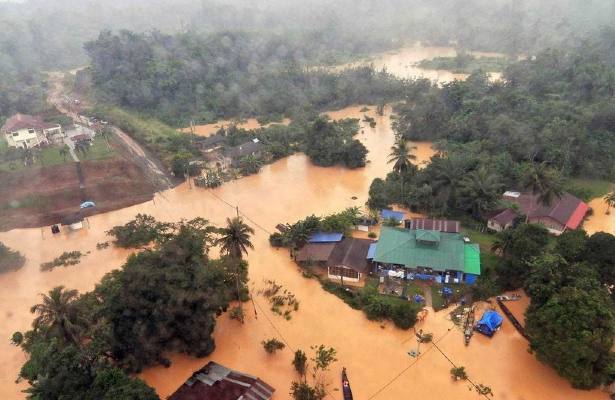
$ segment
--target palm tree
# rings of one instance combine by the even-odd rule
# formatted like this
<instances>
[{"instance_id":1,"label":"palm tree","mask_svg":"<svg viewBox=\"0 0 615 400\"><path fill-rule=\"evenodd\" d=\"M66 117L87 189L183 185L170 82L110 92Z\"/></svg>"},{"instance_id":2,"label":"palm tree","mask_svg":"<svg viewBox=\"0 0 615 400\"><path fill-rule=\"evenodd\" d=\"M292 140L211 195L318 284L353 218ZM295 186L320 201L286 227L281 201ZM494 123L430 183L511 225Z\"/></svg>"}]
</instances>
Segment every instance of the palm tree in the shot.
<instances>
[{"instance_id":1,"label":"palm tree","mask_svg":"<svg viewBox=\"0 0 615 400\"><path fill-rule=\"evenodd\" d=\"M615 190L611 192L606 194L606 196L604 196L604 201L606 204L606 213L607 215L611 213L611 207L615 207Z\"/></svg>"},{"instance_id":2,"label":"palm tree","mask_svg":"<svg viewBox=\"0 0 615 400\"><path fill-rule=\"evenodd\" d=\"M432 183L434 190L447 206L454 206L457 200L457 192L463 178L466 174L469 168L469 160L459 155L452 155L445 157L436 157L432 159L431 168L433 172Z\"/></svg>"},{"instance_id":3,"label":"palm tree","mask_svg":"<svg viewBox=\"0 0 615 400\"><path fill-rule=\"evenodd\" d=\"M460 183L461 190L460 197L460 202L471 209L474 218L479 218L481 214L485 211L491 210L497 202L502 184L498 175L489 172L485 167L482 167L471 172L463 177Z\"/></svg>"},{"instance_id":4,"label":"palm tree","mask_svg":"<svg viewBox=\"0 0 615 400\"><path fill-rule=\"evenodd\" d=\"M247 254L248 248L253 249L254 247L249 238L254 232L253 228L244 223L240 217L236 217L232 219L227 218L227 227L220 229L221 236L216 240L216 244L221 246L221 251L231 258L234 262L236 270L235 272L237 296L239 303L241 309L240 286L239 282L241 271L241 260L244 253ZM243 324L243 317L241 321Z\"/></svg>"},{"instance_id":5,"label":"palm tree","mask_svg":"<svg viewBox=\"0 0 615 400\"><path fill-rule=\"evenodd\" d=\"M80 334L84 324L78 312L75 302L79 295L77 290L65 290L63 286L58 286L50 291L48 295L42 294L42 302L31 307L31 312L37 315L33 322L33 326L35 330L46 329L48 333L54 334L62 338L66 341L74 344L78 343Z\"/></svg>"},{"instance_id":6,"label":"palm tree","mask_svg":"<svg viewBox=\"0 0 615 400\"><path fill-rule=\"evenodd\" d=\"M538 202L546 206L550 205L555 198L559 198L563 193L561 176L553 169L549 167L544 162L539 164L533 164L527 168L521 179L522 186L526 189L531 190L533 194L538 195Z\"/></svg>"},{"instance_id":7,"label":"palm tree","mask_svg":"<svg viewBox=\"0 0 615 400\"><path fill-rule=\"evenodd\" d=\"M499 232L495 235L495 239L491 246L491 250L500 255L504 257L507 257L514 241L513 236L513 232L510 228L501 232Z\"/></svg>"},{"instance_id":8,"label":"palm tree","mask_svg":"<svg viewBox=\"0 0 615 400\"><path fill-rule=\"evenodd\" d=\"M398 136L394 144L391 148L391 152L389 155L388 163L393 163L393 170L400 176L401 192L400 191L402 203L404 202L404 175L414 167L412 161L416 160L416 156L411 152L417 148L415 146L409 147L406 139L402 136Z\"/></svg>"},{"instance_id":9,"label":"palm tree","mask_svg":"<svg viewBox=\"0 0 615 400\"><path fill-rule=\"evenodd\" d=\"M388 163L394 163L393 168L394 171L401 175L413 166L412 161L416 160L416 157L411 151L416 149L415 145L409 148L407 140L403 136L398 136L394 144L391 148L391 152L389 155Z\"/></svg>"}]
</instances>

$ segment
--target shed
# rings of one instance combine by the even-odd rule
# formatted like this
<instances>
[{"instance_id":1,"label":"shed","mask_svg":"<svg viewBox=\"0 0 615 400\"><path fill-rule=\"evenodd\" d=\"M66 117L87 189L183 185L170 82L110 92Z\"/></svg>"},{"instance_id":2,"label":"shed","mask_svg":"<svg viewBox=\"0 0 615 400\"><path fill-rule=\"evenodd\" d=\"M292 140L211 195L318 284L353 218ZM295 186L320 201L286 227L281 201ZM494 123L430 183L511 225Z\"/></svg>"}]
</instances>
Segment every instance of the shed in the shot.
<instances>
[{"instance_id":1,"label":"shed","mask_svg":"<svg viewBox=\"0 0 615 400\"><path fill-rule=\"evenodd\" d=\"M299 263L323 263L327 262L336 244L337 243L308 243L300 249L295 258L295 261Z\"/></svg>"}]
</instances>

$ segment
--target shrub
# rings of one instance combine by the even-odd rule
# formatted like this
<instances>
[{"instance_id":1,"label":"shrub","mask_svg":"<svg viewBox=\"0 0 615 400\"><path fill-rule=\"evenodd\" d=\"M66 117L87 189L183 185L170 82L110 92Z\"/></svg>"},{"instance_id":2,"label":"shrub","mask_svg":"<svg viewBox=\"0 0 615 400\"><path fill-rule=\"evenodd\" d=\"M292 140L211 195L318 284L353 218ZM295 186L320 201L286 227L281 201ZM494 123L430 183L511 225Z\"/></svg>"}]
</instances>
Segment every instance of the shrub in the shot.
<instances>
[{"instance_id":1,"label":"shrub","mask_svg":"<svg viewBox=\"0 0 615 400\"><path fill-rule=\"evenodd\" d=\"M374 232L369 232L368 235L368 237L373 239L377 238L377 234Z\"/></svg>"},{"instance_id":2,"label":"shrub","mask_svg":"<svg viewBox=\"0 0 615 400\"><path fill-rule=\"evenodd\" d=\"M302 376L305 375L307 368L307 357L305 353L301 350L297 350L294 355L294 360L293 358L292 364L297 372Z\"/></svg>"},{"instance_id":3,"label":"shrub","mask_svg":"<svg viewBox=\"0 0 615 400\"><path fill-rule=\"evenodd\" d=\"M132 220L122 226L114 226L111 230L107 231L107 235L115 237L114 243L119 247L128 248L142 246L146 245L159 238L171 225L156 221L154 217L144 214L137 214L134 220Z\"/></svg>"},{"instance_id":4,"label":"shrub","mask_svg":"<svg viewBox=\"0 0 615 400\"><path fill-rule=\"evenodd\" d=\"M20 269L24 265L26 260L24 256L20 253L9 248L0 241L0 273L4 272L13 271Z\"/></svg>"},{"instance_id":5,"label":"shrub","mask_svg":"<svg viewBox=\"0 0 615 400\"><path fill-rule=\"evenodd\" d=\"M285 346L285 344L275 338L273 338L266 341L262 341L262 344L264 348L267 353L272 354L279 350L283 349Z\"/></svg>"},{"instance_id":6,"label":"shrub","mask_svg":"<svg viewBox=\"0 0 615 400\"><path fill-rule=\"evenodd\" d=\"M401 302L397 304L392 307L392 313L391 318L397 327L404 329L408 329L416 323L419 306L411 302L407 301L405 302Z\"/></svg>"},{"instance_id":7,"label":"shrub","mask_svg":"<svg viewBox=\"0 0 615 400\"><path fill-rule=\"evenodd\" d=\"M84 255L79 251L73 251L69 252L65 252L63 253L52 261L43 263L39 266L41 271L50 271L57 267L62 266L66 267L78 264L80 262L80 258Z\"/></svg>"},{"instance_id":8,"label":"shrub","mask_svg":"<svg viewBox=\"0 0 615 400\"><path fill-rule=\"evenodd\" d=\"M461 366L457 367L455 367L450 370L451 375L454 380L466 380L468 376L465 370L465 367Z\"/></svg>"}]
</instances>

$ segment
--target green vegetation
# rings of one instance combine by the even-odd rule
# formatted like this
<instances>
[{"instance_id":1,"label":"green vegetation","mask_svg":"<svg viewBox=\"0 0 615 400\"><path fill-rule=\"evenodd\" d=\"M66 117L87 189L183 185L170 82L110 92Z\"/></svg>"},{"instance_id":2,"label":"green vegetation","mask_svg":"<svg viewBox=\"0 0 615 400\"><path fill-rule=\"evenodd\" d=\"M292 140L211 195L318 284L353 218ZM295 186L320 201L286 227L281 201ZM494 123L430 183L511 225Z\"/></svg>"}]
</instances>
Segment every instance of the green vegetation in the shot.
<instances>
[{"instance_id":1,"label":"green vegetation","mask_svg":"<svg viewBox=\"0 0 615 400\"><path fill-rule=\"evenodd\" d=\"M71 251L69 252L65 252L63 253L52 261L43 263L39 266L41 271L51 271L57 267L61 266L65 267L79 264L80 260L83 255L80 251Z\"/></svg>"},{"instance_id":2,"label":"green vegetation","mask_svg":"<svg viewBox=\"0 0 615 400\"><path fill-rule=\"evenodd\" d=\"M378 291L378 281L371 279L366 282L365 287L358 289L353 289L345 287L329 281L325 281L321 282L324 289L329 292L336 295L353 308L359 310L363 310L368 319L380 321L386 319L392 320L396 326L402 329L408 329L414 325L416 321L418 312L421 308L421 306L411 301L399 297L380 294Z\"/></svg>"},{"instance_id":3,"label":"green vegetation","mask_svg":"<svg viewBox=\"0 0 615 400\"><path fill-rule=\"evenodd\" d=\"M263 347L267 353L272 354L284 348L285 348L285 344L275 338L271 338L271 339L262 342Z\"/></svg>"},{"instance_id":4,"label":"green vegetation","mask_svg":"<svg viewBox=\"0 0 615 400\"><path fill-rule=\"evenodd\" d=\"M603 197L615 188L615 183L603 180L590 179L572 178L565 183L565 190L587 202L595 198L599 198Z\"/></svg>"},{"instance_id":5,"label":"green vegetation","mask_svg":"<svg viewBox=\"0 0 615 400\"><path fill-rule=\"evenodd\" d=\"M291 225L287 223L283 232L271 234L269 240L272 246L281 247L286 247L294 250L303 246L308 240L310 235L316 231L348 233L352 227L358 223L360 218L360 210L356 207L351 207L339 213L329 215L324 217L310 216Z\"/></svg>"},{"instance_id":6,"label":"green vegetation","mask_svg":"<svg viewBox=\"0 0 615 400\"><path fill-rule=\"evenodd\" d=\"M0 242L0 273L15 271L23 267L26 260L24 256L19 252L11 249L4 244L5 243Z\"/></svg>"},{"instance_id":7,"label":"green vegetation","mask_svg":"<svg viewBox=\"0 0 615 400\"><path fill-rule=\"evenodd\" d=\"M458 54L454 57L438 57L428 60L423 60L417 64L418 67L426 69L445 70L451 71L454 73L465 73L469 74L477 71L496 72L500 72L505 68L508 63L507 59L503 57L477 57L463 51L458 51Z\"/></svg>"},{"instance_id":8,"label":"green vegetation","mask_svg":"<svg viewBox=\"0 0 615 400\"><path fill-rule=\"evenodd\" d=\"M43 302L34 306L31 311L36 314L32 330L21 335L14 335L14 340L29 356L19 375L30 383L29 395L34 399L41 393L45 393L45 398L55 398L75 394L75 398L107 398L158 399L154 392L141 381L129 378L127 373L138 372L145 366L159 363L169 366L170 362L163 355L175 351L184 352L200 357L210 354L215 346L212 336L216 317L226 309L230 300L236 299L237 283L246 291L247 269L245 263L240 263L241 273L237 281L237 266L230 264L226 258L211 261L207 255L209 245L214 242L213 233L218 231L201 218L175 224L148 249L132 255L121 269L108 273L92 292L80 295L77 291L57 287L43 297Z\"/></svg>"},{"instance_id":9,"label":"green vegetation","mask_svg":"<svg viewBox=\"0 0 615 400\"><path fill-rule=\"evenodd\" d=\"M451 368L450 372L453 379L456 380L466 380L468 377L464 367L462 366L458 366L460 367L455 367Z\"/></svg>"},{"instance_id":10,"label":"green vegetation","mask_svg":"<svg viewBox=\"0 0 615 400\"><path fill-rule=\"evenodd\" d=\"M288 290L283 288L283 286L278 284L273 280L266 280L266 288L260 291L259 294L261 294L268 300L271 305L271 310L276 314L283 316L286 320L290 320L293 311L298 311L299 307L299 302L293 293Z\"/></svg>"},{"instance_id":11,"label":"green vegetation","mask_svg":"<svg viewBox=\"0 0 615 400\"><path fill-rule=\"evenodd\" d=\"M164 223L156 221L154 217L144 214L137 214L135 218L124 225L120 226L116 226L107 232L107 235L115 238L114 243L117 247L130 248L145 246L149 244L155 240L159 240L166 235L168 231L172 228L172 224Z\"/></svg>"},{"instance_id":12,"label":"green vegetation","mask_svg":"<svg viewBox=\"0 0 615 400\"><path fill-rule=\"evenodd\" d=\"M307 357L305 353L301 350L297 350L294 355L293 359L292 364L297 372L301 377L305 376L305 375L307 371Z\"/></svg>"}]
</instances>

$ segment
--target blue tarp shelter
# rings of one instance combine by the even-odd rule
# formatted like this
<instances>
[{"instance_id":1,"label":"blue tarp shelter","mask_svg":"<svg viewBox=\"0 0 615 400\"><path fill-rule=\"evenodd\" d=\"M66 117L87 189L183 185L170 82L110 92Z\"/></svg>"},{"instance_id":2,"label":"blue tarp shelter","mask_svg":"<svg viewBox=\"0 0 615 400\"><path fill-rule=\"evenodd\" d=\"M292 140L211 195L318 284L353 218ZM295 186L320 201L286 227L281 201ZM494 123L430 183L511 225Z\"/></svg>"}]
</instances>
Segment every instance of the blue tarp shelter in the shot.
<instances>
[{"instance_id":1,"label":"blue tarp shelter","mask_svg":"<svg viewBox=\"0 0 615 400\"><path fill-rule=\"evenodd\" d=\"M491 337L502 324L504 318L496 312L491 310L485 312L480 320L476 323L475 329L486 336Z\"/></svg>"},{"instance_id":2,"label":"blue tarp shelter","mask_svg":"<svg viewBox=\"0 0 615 400\"><path fill-rule=\"evenodd\" d=\"M340 242L343 238L343 233L337 232L316 232L311 234L308 241L310 243L331 243Z\"/></svg>"},{"instance_id":3,"label":"blue tarp shelter","mask_svg":"<svg viewBox=\"0 0 615 400\"><path fill-rule=\"evenodd\" d=\"M388 209L382 209L381 212L381 218L384 219L394 219L401 223L403 221L404 217L404 213L402 212L395 211Z\"/></svg>"},{"instance_id":4,"label":"blue tarp shelter","mask_svg":"<svg viewBox=\"0 0 615 400\"><path fill-rule=\"evenodd\" d=\"M424 302L424 300L423 296L419 295L420 294L416 294L415 293L414 298L415 303L420 303Z\"/></svg>"}]
</instances>

